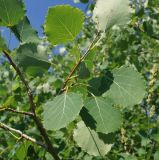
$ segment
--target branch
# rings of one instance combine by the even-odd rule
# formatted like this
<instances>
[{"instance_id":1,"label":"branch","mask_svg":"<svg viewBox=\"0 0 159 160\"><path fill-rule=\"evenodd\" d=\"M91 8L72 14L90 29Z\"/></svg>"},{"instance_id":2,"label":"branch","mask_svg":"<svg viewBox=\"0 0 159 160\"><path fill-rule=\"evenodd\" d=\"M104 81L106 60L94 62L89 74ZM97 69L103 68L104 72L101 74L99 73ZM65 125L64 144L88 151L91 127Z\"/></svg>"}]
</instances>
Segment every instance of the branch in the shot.
<instances>
[{"instance_id":1,"label":"branch","mask_svg":"<svg viewBox=\"0 0 159 160\"><path fill-rule=\"evenodd\" d=\"M88 55L90 51L98 40L100 35L100 32L98 32L96 36L90 45L87 50L83 55L78 61L75 65L66 79L63 84L63 85L60 90L59 94L63 92L64 91L66 86L70 80L71 78L74 74L77 69L83 60L85 60L85 59Z\"/></svg>"},{"instance_id":2,"label":"branch","mask_svg":"<svg viewBox=\"0 0 159 160\"><path fill-rule=\"evenodd\" d=\"M33 143L38 145L45 149L47 149L47 148L44 144L40 142L35 140L35 139L28 136L29 135L24 134L19 130L17 130L8 126L3 123L0 122L0 128L4 129L5 130L9 130L7 131L13 132L21 136L19 137L22 138L23 138L27 140L32 142Z\"/></svg>"},{"instance_id":3,"label":"branch","mask_svg":"<svg viewBox=\"0 0 159 160\"><path fill-rule=\"evenodd\" d=\"M43 126L43 125L37 116L35 111L36 105L34 103L33 94L31 89L28 84L28 83L25 79L22 73L15 63L13 61L11 57L10 58L10 54L9 51L5 50L3 50L4 55L5 55L10 63L17 73L25 87L27 92L30 104L30 108L33 114L33 119L39 131L45 142L47 146L47 150L52 156L55 160L60 160L60 159L57 154L50 140L44 127Z\"/></svg>"},{"instance_id":4,"label":"branch","mask_svg":"<svg viewBox=\"0 0 159 160\"><path fill-rule=\"evenodd\" d=\"M7 111L15 113L22 114L23 115L34 116L34 114L30 112L20 111L15 110L11 108L1 107L0 108L0 112L3 111Z\"/></svg>"}]
</instances>

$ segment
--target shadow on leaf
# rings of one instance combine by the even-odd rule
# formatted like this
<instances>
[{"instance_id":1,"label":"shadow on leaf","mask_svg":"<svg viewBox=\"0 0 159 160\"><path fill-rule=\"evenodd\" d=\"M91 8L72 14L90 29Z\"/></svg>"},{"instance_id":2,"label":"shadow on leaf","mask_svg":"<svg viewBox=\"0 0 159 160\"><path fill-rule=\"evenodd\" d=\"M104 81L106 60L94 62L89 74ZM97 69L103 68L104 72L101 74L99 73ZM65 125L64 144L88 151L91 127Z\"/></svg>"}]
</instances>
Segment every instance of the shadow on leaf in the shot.
<instances>
[{"instance_id":1,"label":"shadow on leaf","mask_svg":"<svg viewBox=\"0 0 159 160\"><path fill-rule=\"evenodd\" d=\"M82 119L86 125L86 126L91 128L92 129L96 129L96 122L93 118L89 113L88 110L84 107L83 107L80 113L80 115Z\"/></svg>"},{"instance_id":2,"label":"shadow on leaf","mask_svg":"<svg viewBox=\"0 0 159 160\"><path fill-rule=\"evenodd\" d=\"M108 90L109 90L110 87L113 82L113 80L114 78L112 73L108 70L106 70L104 74L100 77L96 77L91 79L88 83L89 84L88 91L92 93L96 96L100 96Z\"/></svg>"}]
</instances>

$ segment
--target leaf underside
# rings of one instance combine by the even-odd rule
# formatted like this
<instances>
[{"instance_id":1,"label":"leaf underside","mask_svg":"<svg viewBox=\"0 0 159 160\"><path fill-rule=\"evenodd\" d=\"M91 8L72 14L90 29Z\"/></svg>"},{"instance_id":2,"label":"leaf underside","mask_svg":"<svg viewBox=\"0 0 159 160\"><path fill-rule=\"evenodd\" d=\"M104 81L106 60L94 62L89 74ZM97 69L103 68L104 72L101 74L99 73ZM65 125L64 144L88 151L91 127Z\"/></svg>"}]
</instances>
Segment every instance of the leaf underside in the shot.
<instances>
[{"instance_id":1,"label":"leaf underside","mask_svg":"<svg viewBox=\"0 0 159 160\"><path fill-rule=\"evenodd\" d=\"M73 134L74 139L78 145L80 147L89 154L95 156L103 156L107 154L111 149L112 145L109 141L109 143L107 143L108 138L110 141L110 138L106 135L102 136L104 137L100 137L100 135L93 130L91 130L88 126L87 128L83 121L79 121L81 122L77 123L77 129L74 130L74 136Z\"/></svg>"},{"instance_id":2,"label":"leaf underside","mask_svg":"<svg viewBox=\"0 0 159 160\"><path fill-rule=\"evenodd\" d=\"M113 26L116 25L122 25L128 22L130 13L129 2L129 0L98 0L94 9L93 14L93 19L97 24L97 29L103 31L107 30Z\"/></svg>"},{"instance_id":3,"label":"leaf underside","mask_svg":"<svg viewBox=\"0 0 159 160\"><path fill-rule=\"evenodd\" d=\"M43 106L44 111L43 114L43 122L46 129L51 130L57 130L61 128L65 127L77 117L80 111L83 106L83 102L81 97L79 94L73 93L69 92L71 93L65 93L54 98L54 100L47 103Z\"/></svg>"},{"instance_id":4,"label":"leaf underside","mask_svg":"<svg viewBox=\"0 0 159 160\"><path fill-rule=\"evenodd\" d=\"M85 106L89 113L93 118L95 120L96 124L95 123L96 128L95 128L97 132L105 133L106 134L117 131L120 127L122 123L122 116L119 110L118 109L113 107L112 105L112 101L108 100L110 99L105 99L101 97L96 97L92 98L87 101L86 100Z\"/></svg>"},{"instance_id":5,"label":"leaf underside","mask_svg":"<svg viewBox=\"0 0 159 160\"><path fill-rule=\"evenodd\" d=\"M107 97L112 100L114 104L124 106L122 107L133 106L140 103L144 97L144 96L146 92L146 84L144 78L140 75L141 74L133 69L134 68L123 66L123 67L115 69L112 71L113 75L113 79L111 79L109 80L113 82L109 90L102 96Z\"/></svg>"}]
</instances>

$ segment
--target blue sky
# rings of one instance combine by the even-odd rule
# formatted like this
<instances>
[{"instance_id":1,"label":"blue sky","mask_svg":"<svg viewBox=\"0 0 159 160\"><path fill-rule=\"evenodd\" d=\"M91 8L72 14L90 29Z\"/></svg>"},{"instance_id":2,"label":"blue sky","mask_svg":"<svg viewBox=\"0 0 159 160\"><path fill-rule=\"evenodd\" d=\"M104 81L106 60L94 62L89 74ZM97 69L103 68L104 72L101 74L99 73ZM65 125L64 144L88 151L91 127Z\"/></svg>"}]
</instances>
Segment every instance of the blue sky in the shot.
<instances>
[{"instance_id":1,"label":"blue sky","mask_svg":"<svg viewBox=\"0 0 159 160\"><path fill-rule=\"evenodd\" d=\"M26 7L27 13L26 13L28 17L33 28L35 28L38 32L41 37L43 32L43 31L41 27L44 23L46 14L47 14L48 7L49 7L62 4L69 4L76 7L80 8L81 10L85 11L87 6L86 4L78 3L74 3L73 0L24 0ZM15 39L14 35L12 35L10 41L10 49L12 49L18 45L18 41ZM8 41L9 34L9 30L4 28L2 28L3 32L2 34Z\"/></svg>"}]
</instances>

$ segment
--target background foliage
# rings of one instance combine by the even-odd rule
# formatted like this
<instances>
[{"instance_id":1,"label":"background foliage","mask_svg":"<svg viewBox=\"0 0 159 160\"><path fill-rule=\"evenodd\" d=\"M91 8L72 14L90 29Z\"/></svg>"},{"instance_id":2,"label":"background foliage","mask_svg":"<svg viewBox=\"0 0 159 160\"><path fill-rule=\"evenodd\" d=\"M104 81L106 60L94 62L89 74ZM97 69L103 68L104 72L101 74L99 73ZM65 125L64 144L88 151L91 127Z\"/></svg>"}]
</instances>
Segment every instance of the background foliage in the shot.
<instances>
[{"instance_id":1,"label":"background foliage","mask_svg":"<svg viewBox=\"0 0 159 160\"><path fill-rule=\"evenodd\" d=\"M28 19L24 14L25 10L23 2L19 0L0 0L0 26L6 26L12 31L20 42L20 46L12 51L10 51L10 55L21 70L25 76L33 93L34 98L33 100L36 105L36 114L43 123L50 139L61 159L81 159L88 160L92 159L121 160L159 160L159 120L158 116L159 96L159 81L158 77L159 65L159 4L158 0L149 0L145 1L131 0L131 7L134 11L131 15L129 24L121 28L114 26L107 31L98 42L95 47L91 49L88 56L81 62L74 75L73 74L65 86L65 81L79 58L84 54L96 35L97 31L91 17L93 9L95 5L95 1L81 0L81 3L88 3L88 10L85 14L79 10L67 5L63 6L51 7L46 15L46 23L43 25L46 36L39 38L37 32L32 28ZM8 108L20 111L30 112L29 101L25 88L16 72L2 52L0 56L0 122L8 125L40 141L42 138L33 120L30 116L17 114L9 111ZM0 131L0 159L30 160L34 159L51 160L52 158L50 154L37 145L20 137L16 134L2 129ZM0 50L1 52L7 48L5 41L0 35ZM56 44L61 44L58 55L52 51ZM19 12L14 17L12 8L17 8ZM6 13L4 5L8 8Z\"/></svg>"}]
</instances>

